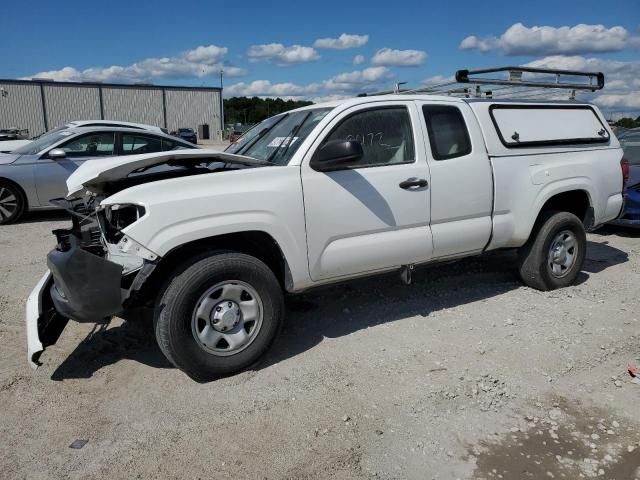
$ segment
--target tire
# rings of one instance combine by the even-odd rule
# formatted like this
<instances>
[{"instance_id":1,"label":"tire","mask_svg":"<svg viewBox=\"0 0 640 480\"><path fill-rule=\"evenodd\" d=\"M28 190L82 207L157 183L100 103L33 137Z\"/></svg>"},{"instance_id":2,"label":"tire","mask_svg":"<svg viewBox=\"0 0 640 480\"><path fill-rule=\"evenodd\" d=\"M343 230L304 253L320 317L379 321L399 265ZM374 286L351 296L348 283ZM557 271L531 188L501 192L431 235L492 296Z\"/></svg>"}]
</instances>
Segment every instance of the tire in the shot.
<instances>
[{"instance_id":1,"label":"tire","mask_svg":"<svg viewBox=\"0 0 640 480\"><path fill-rule=\"evenodd\" d=\"M238 372L256 363L272 344L281 328L285 311L282 291L279 283L273 272L260 260L245 254L217 252L198 260L178 273L170 282L156 305L155 312L155 333L160 348L169 361L196 381L206 382Z\"/></svg>"},{"instance_id":2,"label":"tire","mask_svg":"<svg viewBox=\"0 0 640 480\"><path fill-rule=\"evenodd\" d=\"M13 223L21 218L26 208L26 198L22 190L14 183L4 180L0 180L0 225Z\"/></svg>"},{"instance_id":3,"label":"tire","mask_svg":"<svg viewBox=\"0 0 640 480\"><path fill-rule=\"evenodd\" d=\"M519 252L518 266L521 279L527 285L538 290L545 291L566 287L573 284L584 263L587 242L584 226L577 216L568 212L549 211L544 213L538 221L530 238Z\"/></svg>"}]
</instances>

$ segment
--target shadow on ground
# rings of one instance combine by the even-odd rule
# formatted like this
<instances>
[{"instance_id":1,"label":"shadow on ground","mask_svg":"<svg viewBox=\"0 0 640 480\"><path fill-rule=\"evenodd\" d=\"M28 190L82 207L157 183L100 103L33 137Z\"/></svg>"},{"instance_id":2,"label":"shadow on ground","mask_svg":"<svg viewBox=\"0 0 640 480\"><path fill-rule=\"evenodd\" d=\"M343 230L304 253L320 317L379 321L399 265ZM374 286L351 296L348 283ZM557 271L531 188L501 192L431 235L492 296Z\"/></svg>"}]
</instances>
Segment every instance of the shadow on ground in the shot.
<instances>
[{"instance_id":1,"label":"shadow on ground","mask_svg":"<svg viewBox=\"0 0 640 480\"><path fill-rule=\"evenodd\" d=\"M316 290L304 294L288 296L286 300L288 315L281 335L264 359L254 369L261 369L300 354L314 347L326 337L335 338L378 325L415 316L428 317L432 312L455 307L497 296L522 287L515 268L516 254L512 251L498 251L458 261L432 265L415 271L413 285L407 286L401 283L398 274L388 274ZM108 324L99 325L54 372L51 379L60 380L67 378L89 378L96 370L125 358L158 368L172 368L156 345L151 322L147 320L125 322L118 327L108 328ZM577 278L576 284L584 283L590 275L627 261L627 254L605 243L590 242L583 272Z\"/></svg>"},{"instance_id":2,"label":"shadow on ground","mask_svg":"<svg viewBox=\"0 0 640 480\"><path fill-rule=\"evenodd\" d=\"M115 327L109 328L109 322L96 324L93 330L86 337L52 374L51 380L61 381L66 379L89 378L100 369L124 359L130 359L155 368L174 368L160 351L153 335L152 323L146 318L138 321L129 321Z\"/></svg>"}]
</instances>

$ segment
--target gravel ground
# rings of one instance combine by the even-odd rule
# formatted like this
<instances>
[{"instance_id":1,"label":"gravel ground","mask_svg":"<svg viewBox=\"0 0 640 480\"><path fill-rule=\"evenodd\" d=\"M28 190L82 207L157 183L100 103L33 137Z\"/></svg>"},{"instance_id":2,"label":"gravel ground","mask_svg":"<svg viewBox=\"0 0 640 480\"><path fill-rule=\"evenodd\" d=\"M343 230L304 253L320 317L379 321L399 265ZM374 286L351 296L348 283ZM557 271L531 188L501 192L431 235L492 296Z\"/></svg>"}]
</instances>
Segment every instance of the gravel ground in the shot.
<instances>
[{"instance_id":1,"label":"gravel ground","mask_svg":"<svg viewBox=\"0 0 640 480\"><path fill-rule=\"evenodd\" d=\"M638 232L611 229L590 235L587 262L576 286L545 294L522 286L513 273L513 253L498 253L416 271L414 286L402 286L396 275L350 283L288 299L289 316L284 332L264 362L254 370L208 384L197 384L169 365L158 350L148 323L114 320L106 326L70 323L59 341L42 356L44 364L34 374L27 365L23 310L27 295L45 270L45 254L54 244L50 231L68 223L62 215L39 214L18 225L0 227L0 408L0 478L292 478L382 479L529 478L640 478L640 387L625 374L626 363L640 361L640 236ZM69 448L74 440L88 440L81 449Z\"/></svg>"}]
</instances>

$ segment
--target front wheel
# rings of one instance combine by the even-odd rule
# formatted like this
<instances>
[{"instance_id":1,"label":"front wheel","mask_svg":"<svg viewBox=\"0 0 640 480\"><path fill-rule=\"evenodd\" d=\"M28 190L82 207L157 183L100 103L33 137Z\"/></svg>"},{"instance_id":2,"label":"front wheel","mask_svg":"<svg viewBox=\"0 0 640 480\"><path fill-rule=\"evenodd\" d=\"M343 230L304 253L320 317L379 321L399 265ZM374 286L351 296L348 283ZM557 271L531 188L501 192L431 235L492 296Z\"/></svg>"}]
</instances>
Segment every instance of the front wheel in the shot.
<instances>
[{"instance_id":1,"label":"front wheel","mask_svg":"<svg viewBox=\"0 0 640 480\"><path fill-rule=\"evenodd\" d=\"M26 205L26 201L23 193L16 185L8 181L0 180L0 225L12 223L16 222L23 215Z\"/></svg>"},{"instance_id":2,"label":"front wheel","mask_svg":"<svg viewBox=\"0 0 640 480\"><path fill-rule=\"evenodd\" d=\"M267 350L275 338L283 321L284 311L283 293L273 272L261 261L248 255L237 253L215 253L192 264L172 280L156 306L155 328L158 344L169 360L195 380L204 382L240 371L254 364Z\"/></svg>"},{"instance_id":3,"label":"front wheel","mask_svg":"<svg viewBox=\"0 0 640 480\"><path fill-rule=\"evenodd\" d=\"M584 263L587 242L584 226L577 216L568 212L549 211L545 213L536 225L530 239L522 248L519 253L519 273L524 283L533 288L544 291L565 287L573 284Z\"/></svg>"}]
</instances>

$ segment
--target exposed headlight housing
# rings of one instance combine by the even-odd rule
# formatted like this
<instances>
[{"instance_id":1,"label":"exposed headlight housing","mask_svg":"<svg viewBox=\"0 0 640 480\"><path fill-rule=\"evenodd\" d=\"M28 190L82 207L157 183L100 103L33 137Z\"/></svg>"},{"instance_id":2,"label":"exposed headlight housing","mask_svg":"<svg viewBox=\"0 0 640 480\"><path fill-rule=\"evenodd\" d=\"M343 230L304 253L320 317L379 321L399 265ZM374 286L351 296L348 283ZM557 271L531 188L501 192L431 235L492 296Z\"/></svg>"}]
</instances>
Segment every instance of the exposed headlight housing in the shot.
<instances>
[{"instance_id":1,"label":"exposed headlight housing","mask_svg":"<svg viewBox=\"0 0 640 480\"><path fill-rule=\"evenodd\" d=\"M114 204L106 206L97 212L101 228L106 241L110 243L118 243L123 237L122 229L134 223L145 214L145 208L139 205L129 204Z\"/></svg>"}]
</instances>

